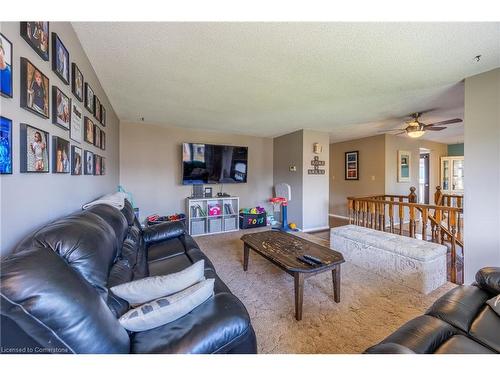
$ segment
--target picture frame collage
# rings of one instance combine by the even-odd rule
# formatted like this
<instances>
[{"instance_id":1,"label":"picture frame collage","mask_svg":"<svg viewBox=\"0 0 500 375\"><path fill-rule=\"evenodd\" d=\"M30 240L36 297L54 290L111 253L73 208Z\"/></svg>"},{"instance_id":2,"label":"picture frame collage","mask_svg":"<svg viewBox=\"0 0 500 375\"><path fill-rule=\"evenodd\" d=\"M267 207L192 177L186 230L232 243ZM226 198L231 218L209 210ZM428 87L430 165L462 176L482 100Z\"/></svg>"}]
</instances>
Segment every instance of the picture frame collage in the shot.
<instances>
[{"instance_id":1,"label":"picture frame collage","mask_svg":"<svg viewBox=\"0 0 500 375\"><path fill-rule=\"evenodd\" d=\"M19 77L20 81L20 107L43 119L50 119L53 125L67 132L67 136L52 134L45 130L26 123L20 123L19 133L20 173L50 173L80 175L105 175L105 157L89 149L84 149L85 142L101 151L106 151L106 109L94 91L89 82L85 82L82 72L76 62L71 62L70 53L61 36L55 32L50 33L50 23L46 21L20 22L20 35L35 52L42 61L41 65L31 58L21 56ZM4 34L0 32L0 96L7 98L14 98L13 44ZM13 120L0 115L0 174L13 174ZM43 74L42 64L50 61L51 69L60 82L51 85L48 75ZM86 122L92 125L92 131L87 134ZM91 168L87 168L87 158L91 155ZM84 109L90 113L87 117Z\"/></svg>"}]
</instances>

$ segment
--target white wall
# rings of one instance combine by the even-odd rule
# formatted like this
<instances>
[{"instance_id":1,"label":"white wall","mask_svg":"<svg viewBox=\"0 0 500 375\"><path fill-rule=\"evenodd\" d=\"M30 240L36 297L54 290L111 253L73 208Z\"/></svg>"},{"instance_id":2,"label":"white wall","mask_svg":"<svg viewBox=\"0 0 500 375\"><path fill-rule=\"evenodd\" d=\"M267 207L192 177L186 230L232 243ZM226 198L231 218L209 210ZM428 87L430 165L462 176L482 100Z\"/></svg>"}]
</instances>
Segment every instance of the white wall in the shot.
<instances>
[{"instance_id":1,"label":"white wall","mask_svg":"<svg viewBox=\"0 0 500 375\"><path fill-rule=\"evenodd\" d=\"M500 68L471 77L465 79L465 172L465 185L464 220L465 284L471 283L477 270L485 266L500 266Z\"/></svg>"},{"instance_id":2,"label":"white wall","mask_svg":"<svg viewBox=\"0 0 500 375\"><path fill-rule=\"evenodd\" d=\"M41 174L27 173L20 174L19 133L20 123L25 123L49 132L49 138L55 135L69 140L69 132L52 124L51 119L44 119L31 113L20 107L20 57L26 57L49 78L50 86L55 85L73 100L76 100L69 85L65 85L51 70L51 61L43 61L20 35L20 22L1 22L0 30L13 44L13 65L14 98L0 98L0 114L13 120L13 175L0 175L0 206L1 210L0 221L0 250L2 255L7 254L20 239L35 229L50 221L80 209L84 203L116 189L119 181L119 146L118 141L119 127L118 120L80 43L70 23L64 22L50 22L50 31L58 33L69 52L71 62L76 62L83 74L85 81L89 82L107 111L107 125L104 129L106 133L106 150L102 151L87 143L79 144L82 149L94 152L106 158L106 176L74 176L67 174L59 174L45 173ZM91 116L82 103L78 102L85 116ZM50 91L50 102L53 95ZM71 145L79 145L72 141Z\"/></svg>"},{"instance_id":3,"label":"white wall","mask_svg":"<svg viewBox=\"0 0 500 375\"><path fill-rule=\"evenodd\" d=\"M181 146L183 142L222 144L248 146L249 161L248 172L248 184L223 184L224 192L240 197L240 207L265 206L269 211L271 207L267 202L272 195L273 177L273 141L269 138L247 136L217 132L201 131L141 123L125 123L120 123L120 182L129 191L133 193L135 203L140 209L141 218L156 213L163 215L185 212L185 198L191 195L192 185L182 185L182 151ZM220 185L212 185L214 194L218 192Z\"/></svg>"}]
</instances>

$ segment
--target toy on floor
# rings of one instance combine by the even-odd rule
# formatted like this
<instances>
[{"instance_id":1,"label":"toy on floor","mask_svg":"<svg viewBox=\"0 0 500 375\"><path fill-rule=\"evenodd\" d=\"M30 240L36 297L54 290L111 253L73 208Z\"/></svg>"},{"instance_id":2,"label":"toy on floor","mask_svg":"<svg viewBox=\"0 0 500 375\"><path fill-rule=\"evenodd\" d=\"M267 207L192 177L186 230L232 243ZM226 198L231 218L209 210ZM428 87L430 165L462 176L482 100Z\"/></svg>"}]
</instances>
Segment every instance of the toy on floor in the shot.
<instances>
[{"instance_id":1,"label":"toy on floor","mask_svg":"<svg viewBox=\"0 0 500 375\"><path fill-rule=\"evenodd\" d=\"M299 229L298 229L296 224L295 223L291 223L288 225L289 229L291 229L293 231L299 231Z\"/></svg>"},{"instance_id":2,"label":"toy on floor","mask_svg":"<svg viewBox=\"0 0 500 375\"><path fill-rule=\"evenodd\" d=\"M281 208L281 226L278 228L272 228L274 229L278 229L284 231L288 231L291 229L288 227L287 218L287 211L288 201L286 198L282 197L275 197L270 199L270 202L274 205L279 205Z\"/></svg>"}]
</instances>

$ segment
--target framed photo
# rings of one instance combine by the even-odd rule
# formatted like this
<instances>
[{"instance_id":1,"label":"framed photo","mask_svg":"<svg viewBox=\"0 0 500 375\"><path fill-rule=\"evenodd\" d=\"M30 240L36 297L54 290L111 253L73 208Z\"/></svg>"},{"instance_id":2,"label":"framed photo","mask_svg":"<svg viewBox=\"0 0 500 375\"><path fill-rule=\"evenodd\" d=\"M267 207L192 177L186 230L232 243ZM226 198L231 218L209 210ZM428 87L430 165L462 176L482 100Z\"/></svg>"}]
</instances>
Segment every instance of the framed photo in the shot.
<instances>
[{"instance_id":1,"label":"framed photo","mask_svg":"<svg viewBox=\"0 0 500 375\"><path fill-rule=\"evenodd\" d=\"M100 101L97 96L94 95L94 115L98 122L101 122L101 105Z\"/></svg>"},{"instance_id":2,"label":"framed photo","mask_svg":"<svg viewBox=\"0 0 500 375\"><path fill-rule=\"evenodd\" d=\"M94 155L92 152L85 150L84 153L84 161L85 159L84 166L84 174L87 175L93 175L94 173Z\"/></svg>"},{"instance_id":3,"label":"framed photo","mask_svg":"<svg viewBox=\"0 0 500 375\"><path fill-rule=\"evenodd\" d=\"M105 157L101 157L101 175L105 175L105 162L106 158Z\"/></svg>"},{"instance_id":4,"label":"framed photo","mask_svg":"<svg viewBox=\"0 0 500 375\"><path fill-rule=\"evenodd\" d=\"M74 94L78 101L83 102L84 98L84 78L76 63L72 63L72 93Z\"/></svg>"},{"instance_id":5,"label":"framed photo","mask_svg":"<svg viewBox=\"0 0 500 375\"><path fill-rule=\"evenodd\" d=\"M71 123L70 128L70 139L75 141L76 142L81 143L82 141L82 134L83 116L82 109L78 106L77 105L72 103Z\"/></svg>"},{"instance_id":6,"label":"framed photo","mask_svg":"<svg viewBox=\"0 0 500 375\"><path fill-rule=\"evenodd\" d=\"M45 21L30 21L28 22L21 22L20 29L20 34L25 40L35 51L43 60L48 61L49 59L49 22Z\"/></svg>"},{"instance_id":7,"label":"framed photo","mask_svg":"<svg viewBox=\"0 0 500 375\"><path fill-rule=\"evenodd\" d=\"M12 120L4 117L0 115L0 174L12 174L12 170L13 166L12 161Z\"/></svg>"},{"instance_id":8,"label":"framed photo","mask_svg":"<svg viewBox=\"0 0 500 375\"><path fill-rule=\"evenodd\" d=\"M106 112L105 107L101 105L101 124L104 126L106 126Z\"/></svg>"},{"instance_id":9,"label":"framed photo","mask_svg":"<svg viewBox=\"0 0 500 375\"><path fill-rule=\"evenodd\" d=\"M94 124L94 146L101 148L101 131L99 127L98 126Z\"/></svg>"},{"instance_id":10,"label":"framed photo","mask_svg":"<svg viewBox=\"0 0 500 375\"><path fill-rule=\"evenodd\" d=\"M101 133L100 136L101 138L100 147L103 151L104 150L106 149L106 135L104 131L102 130L101 129Z\"/></svg>"},{"instance_id":11,"label":"framed photo","mask_svg":"<svg viewBox=\"0 0 500 375\"><path fill-rule=\"evenodd\" d=\"M70 130L71 120L71 102L70 98L63 93L58 87L52 85L52 120L53 124L57 125L66 130Z\"/></svg>"},{"instance_id":12,"label":"framed photo","mask_svg":"<svg viewBox=\"0 0 500 375\"><path fill-rule=\"evenodd\" d=\"M84 141L85 141L91 144L94 144L94 129L95 125L94 124L90 118L85 116L84 119Z\"/></svg>"},{"instance_id":13,"label":"framed photo","mask_svg":"<svg viewBox=\"0 0 500 375\"><path fill-rule=\"evenodd\" d=\"M94 113L94 93L90 85L86 82L85 85L85 97L84 104L85 108L89 110L93 115Z\"/></svg>"},{"instance_id":14,"label":"framed photo","mask_svg":"<svg viewBox=\"0 0 500 375\"><path fill-rule=\"evenodd\" d=\"M411 180L411 153L410 151L406 151L398 150L398 182L410 182Z\"/></svg>"},{"instance_id":15,"label":"framed photo","mask_svg":"<svg viewBox=\"0 0 500 375\"><path fill-rule=\"evenodd\" d=\"M101 175L101 157L98 155L94 154L94 175Z\"/></svg>"},{"instance_id":16,"label":"framed photo","mask_svg":"<svg viewBox=\"0 0 500 375\"><path fill-rule=\"evenodd\" d=\"M55 73L65 84L69 85L70 81L70 72L69 53L68 51L57 34L53 32L52 35L52 45L53 49L52 56L52 69Z\"/></svg>"},{"instance_id":17,"label":"framed photo","mask_svg":"<svg viewBox=\"0 0 500 375\"><path fill-rule=\"evenodd\" d=\"M20 126L20 173L49 173L49 154L48 150L49 144L49 133L37 128L31 126L27 124L21 123Z\"/></svg>"},{"instance_id":18,"label":"framed photo","mask_svg":"<svg viewBox=\"0 0 500 375\"><path fill-rule=\"evenodd\" d=\"M26 109L44 118L49 118L49 79L26 58L21 58L21 107Z\"/></svg>"},{"instance_id":19,"label":"framed photo","mask_svg":"<svg viewBox=\"0 0 500 375\"><path fill-rule=\"evenodd\" d=\"M12 44L4 35L0 33L0 95L6 97L13 98L13 49Z\"/></svg>"},{"instance_id":20,"label":"framed photo","mask_svg":"<svg viewBox=\"0 0 500 375\"><path fill-rule=\"evenodd\" d=\"M69 141L57 136L52 136L52 148L53 152L52 159L53 160L52 173L70 173L70 146Z\"/></svg>"},{"instance_id":21,"label":"framed photo","mask_svg":"<svg viewBox=\"0 0 500 375\"><path fill-rule=\"evenodd\" d=\"M359 151L348 151L350 152L345 152L345 180L359 180Z\"/></svg>"},{"instance_id":22,"label":"framed photo","mask_svg":"<svg viewBox=\"0 0 500 375\"><path fill-rule=\"evenodd\" d=\"M81 175L82 173L82 160L83 162L82 155L82 149L78 147L73 145L72 147L71 145L71 174L74 175Z\"/></svg>"},{"instance_id":23,"label":"framed photo","mask_svg":"<svg viewBox=\"0 0 500 375\"><path fill-rule=\"evenodd\" d=\"M204 197L207 198L211 198L212 196L212 187L204 187Z\"/></svg>"}]
</instances>

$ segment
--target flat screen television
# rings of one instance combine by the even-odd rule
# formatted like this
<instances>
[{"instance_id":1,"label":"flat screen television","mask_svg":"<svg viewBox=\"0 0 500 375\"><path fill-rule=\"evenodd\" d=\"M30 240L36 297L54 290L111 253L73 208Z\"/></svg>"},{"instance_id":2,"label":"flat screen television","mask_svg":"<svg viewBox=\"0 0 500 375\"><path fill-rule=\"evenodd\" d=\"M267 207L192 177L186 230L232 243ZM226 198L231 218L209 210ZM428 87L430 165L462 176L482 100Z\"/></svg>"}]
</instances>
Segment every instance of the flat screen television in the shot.
<instances>
[{"instance_id":1,"label":"flat screen television","mask_svg":"<svg viewBox=\"0 0 500 375\"><path fill-rule=\"evenodd\" d=\"M182 148L183 180L183 184L213 184L246 183L248 172L248 147L224 145L219 145L192 143L183 143Z\"/></svg>"}]
</instances>

